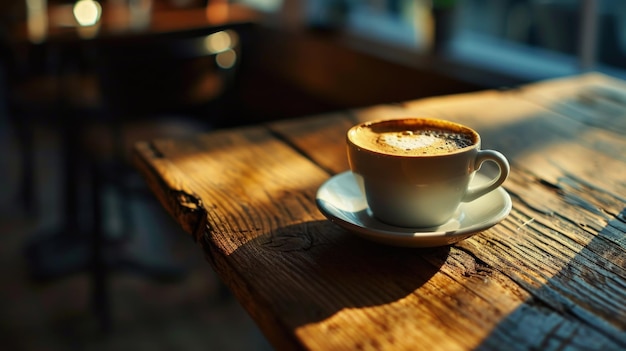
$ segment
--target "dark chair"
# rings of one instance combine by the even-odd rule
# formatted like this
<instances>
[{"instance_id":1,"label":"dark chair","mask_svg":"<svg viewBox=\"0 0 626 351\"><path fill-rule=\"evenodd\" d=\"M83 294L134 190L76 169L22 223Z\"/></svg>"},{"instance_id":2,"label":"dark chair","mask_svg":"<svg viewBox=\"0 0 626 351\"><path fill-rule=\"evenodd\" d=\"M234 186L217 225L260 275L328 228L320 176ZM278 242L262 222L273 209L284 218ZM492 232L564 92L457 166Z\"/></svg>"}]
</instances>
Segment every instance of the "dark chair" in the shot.
<instances>
[{"instance_id":1,"label":"dark chair","mask_svg":"<svg viewBox=\"0 0 626 351\"><path fill-rule=\"evenodd\" d=\"M2 63L7 111L20 151L19 158L21 162L20 185L17 194L19 201L24 204L28 214L35 217L39 215L38 179L43 178L39 172L47 172L36 165L35 152L42 148L34 134L42 128L58 135L61 162L59 169L62 179L61 184L46 184L62 189L59 205L62 210L62 221L59 227L45 229L39 232L31 233L25 238L24 251L28 271L33 281L45 283L77 273L87 271L91 268L90 254L87 249L89 240L81 223L85 214L81 209L82 195L78 187L84 156L79 145L79 139L86 116L92 115L101 108L96 77L83 66L81 47L61 42L34 43L4 36L2 42Z\"/></svg>"},{"instance_id":2,"label":"dark chair","mask_svg":"<svg viewBox=\"0 0 626 351\"><path fill-rule=\"evenodd\" d=\"M97 117L92 122L90 132L85 140L86 149L98 169L95 176L102 177L101 181L123 187L139 183L128 179L137 175L130 163L130 155L134 142L159 138L180 138L211 129L222 120L233 117L235 103L232 95L237 86L238 58L242 55L237 28L216 28L127 38L103 39L91 48L92 64L98 76L102 105ZM219 61L222 54L230 55L234 60L225 65ZM132 189L124 189L121 194L130 194Z\"/></svg>"},{"instance_id":3,"label":"dark chair","mask_svg":"<svg viewBox=\"0 0 626 351\"><path fill-rule=\"evenodd\" d=\"M234 95L237 86L238 60L241 56L240 34L243 29L236 27L204 29L144 37L103 39L90 48L91 62L98 76L102 108L91 124L84 142L90 160L93 189L93 241L92 251L95 292L95 307L105 324L109 323L106 292L107 272L111 269L131 271L159 280L173 280L181 277L184 273L175 262L167 262L166 258L157 263L116 256L116 261L105 256L103 248L121 247L133 239L138 224L129 215L132 198L149 196L150 201L155 201L130 163L132 148L137 141L161 138L183 138L210 129L224 119L233 118ZM115 194L119 199L122 229L113 239L106 229L102 197L106 192ZM159 240L158 233L151 239Z\"/></svg>"},{"instance_id":4,"label":"dark chair","mask_svg":"<svg viewBox=\"0 0 626 351\"><path fill-rule=\"evenodd\" d=\"M124 247L133 237L137 224L129 217L122 217L122 233L110 233L107 229L108 218L103 196L112 193L121 198L120 206L127 207L132 197L150 196L129 161L131 148L136 141L167 137L185 137L211 128L221 120L233 118L232 108L235 104L232 95L237 86L237 70L241 52L241 42L237 40L245 29L244 25L225 28L202 29L149 36L109 37L73 45L38 44L29 47L30 59L41 61L26 64L12 46L6 44L3 56L6 65L10 112L20 136L24 160L23 174L34 178L32 125L36 121L50 122L61 131L66 163L65 200L66 224L52 234L36 235L26 241L25 254L32 277L38 281L53 281L71 274L86 271L91 273L93 288L93 306L105 331L111 327L107 289L108 274L112 269L136 273L152 279L172 281L184 276L184 270L173 261L161 260L142 261L124 254ZM30 200L35 193L32 180L25 179L20 197ZM78 184L87 180L90 192L79 191ZM131 210L123 207L118 213L127 214Z\"/></svg>"},{"instance_id":5,"label":"dark chair","mask_svg":"<svg viewBox=\"0 0 626 351\"><path fill-rule=\"evenodd\" d=\"M72 172L74 146L69 142L75 134L76 126L73 116L84 115L99 108L99 97L94 76L80 72L79 52L77 48L54 43L44 43L38 44L23 42L11 42L10 38L5 37L0 39L0 60L2 64L7 112L21 151L21 181L17 195L19 201L31 215L38 215L37 200L34 177L36 173L34 155L37 141L33 135L37 128L46 128L59 133L63 143L64 169L65 173ZM73 197L69 196L66 201L72 201ZM64 206L71 208L69 203Z\"/></svg>"}]
</instances>

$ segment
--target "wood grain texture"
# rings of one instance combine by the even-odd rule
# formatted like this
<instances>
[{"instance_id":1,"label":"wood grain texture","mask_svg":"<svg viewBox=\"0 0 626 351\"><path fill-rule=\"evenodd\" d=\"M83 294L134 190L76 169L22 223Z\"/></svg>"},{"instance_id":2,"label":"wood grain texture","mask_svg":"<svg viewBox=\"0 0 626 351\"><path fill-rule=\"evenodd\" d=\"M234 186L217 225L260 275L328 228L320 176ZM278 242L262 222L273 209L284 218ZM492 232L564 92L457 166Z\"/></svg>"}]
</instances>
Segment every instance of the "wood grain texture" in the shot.
<instances>
[{"instance_id":1,"label":"wood grain texture","mask_svg":"<svg viewBox=\"0 0 626 351\"><path fill-rule=\"evenodd\" d=\"M604 120L571 102L590 87L606 87L626 94L622 83L597 74L541 83L508 91L492 91L440 97L355 110L240 129L220 131L185 140L162 140L138 144L134 161L165 208L198 240L209 262L242 303L277 349L346 350L468 350L472 349L553 350L626 350L626 140L620 129L623 118L601 105ZM327 178L348 168L345 156L345 131L358 121L425 114L467 124L481 132L483 147L500 150L511 160L512 172L504 187L514 200L511 214L501 223L453 246L430 249L411 249L381 246L358 238L325 219L315 207L315 192Z\"/></svg>"}]
</instances>

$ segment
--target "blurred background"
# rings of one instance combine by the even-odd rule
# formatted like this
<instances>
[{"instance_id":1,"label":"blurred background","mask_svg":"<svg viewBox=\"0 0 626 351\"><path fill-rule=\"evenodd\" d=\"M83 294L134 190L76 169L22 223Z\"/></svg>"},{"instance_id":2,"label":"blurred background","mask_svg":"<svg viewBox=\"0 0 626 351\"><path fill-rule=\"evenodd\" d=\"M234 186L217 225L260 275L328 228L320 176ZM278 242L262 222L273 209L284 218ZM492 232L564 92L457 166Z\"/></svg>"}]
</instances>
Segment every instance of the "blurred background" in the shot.
<instances>
[{"instance_id":1,"label":"blurred background","mask_svg":"<svg viewBox=\"0 0 626 351\"><path fill-rule=\"evenodd\" d=\"M116 0L3 0L0 4L0 272L0 338L10 350L101 350L149 347L155 350L272 350L257 327L222 284L189 234L182 232L147 189L130 162L134 142L159 138L185 138L193 133L431 96L510 87L533 81L595 71L626 79L626 2L619 0Z\"/></svg>"}]
</instances>

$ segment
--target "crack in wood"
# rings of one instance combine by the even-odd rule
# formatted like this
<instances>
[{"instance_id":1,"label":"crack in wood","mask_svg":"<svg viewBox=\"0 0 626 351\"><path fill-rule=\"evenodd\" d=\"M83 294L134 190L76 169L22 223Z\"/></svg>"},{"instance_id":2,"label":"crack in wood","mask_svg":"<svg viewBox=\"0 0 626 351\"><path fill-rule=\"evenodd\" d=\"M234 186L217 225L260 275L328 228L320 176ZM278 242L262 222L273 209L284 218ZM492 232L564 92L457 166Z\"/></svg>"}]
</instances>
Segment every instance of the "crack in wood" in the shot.
<instances>
[{"instance_id":1,"label":"crack in wood","mask_svg":"<svg viewBox=\"0 0 626 351\"><path fill-rule=\"evenodd\" d=\"M615 216L616 219L626 224L626 207L623 211L616 215Z\"/></svg>"},{"instance_id":2,"label":"crack in wood","mask_svg":"<svg viewBox=\"0 0 626 351\"><path fill-rule=\"evenodd\" d=\"M470 250L461 246L456 245L455 248L471 257L474 261L475 263L475 272L488 270L493 271L495 267L493 267L485 261L481 259L477 256ZM480 269L476 268L477 267L481 268Z\"/></svg>"},{"instance_id":3,"label":"crack in wood","mask_svg":"<svg viewBox=\"0 0 626 351\"><path fill-rule=\"evenodd\" d=\"M539 178L538 181L541 184L549 188L554 189L557 193L561 193L563 189L562 188L562 187L557 184L555 184L544 179Z\"/></svg>"},{"instance_id":4,"label":"crack in wood","mask_svg":"<svg viewBox=\"0 0 626 351\"><path fill-rule=\"evenodd\" d=\"M305 227L302 231L294 232L292 230L283 232L279 230L278 232L271 235L267 240L263 242L263 246L273 251L286 252L301 251L310 249L312 247L313 241Z\"/></svg>"},{"instance_id":5,"label":"crack in wood","mask_svg":"<svg viewBox=\"0 0 626 351\"><path fill-rule=\"evenodd\" d=\"M180 206L186 211L193 212L204 209L201 199L197 196L188 193L182 190L171 190L172 195L177 199Z\"/></svg>"},{"instance_id":6,"label":"crack in wood","mask_svg":"<svg viewBox=\"0 0 626 351\"><path fill-rule=\"evenodd\" d=\"M173 200L174 205L173 210L177 218L189 217L193 217L193 220L184 220L183 223L195 223L195 227L190 229L192 236L197 243L201 237L204 237L205 230L210 229L207 219L207 212L201 199L197 195L188 193L179 189L170 189L168 198Z\"/></svg>"},{"instance_id":7,"label":"crack in wood","mask_svg":"<svg viewBox=\"0 0 626 351\"><path fill-rule=\"evenodd\" d=\"M268 133L278 140L288 145L291 149L295 151L306 159L310 161L318 167L328 174L334 174L335 172L331 169L320 164L311 157L311 155L304 150L282 134L268 127L266 129Z\"/></svg>"},{"instance_id":8,"label":"crack in wood","mask_svg":"<svg viewBox=\"0 0 626 351\"><path fill-rule=\"evenodd\" d=\"M147 143L147 148L151 153L151 158L156 159L160 159L165 158L164 154L158 149L154 143L155 142L151 142Z\"/></svg>"}]
</instances>

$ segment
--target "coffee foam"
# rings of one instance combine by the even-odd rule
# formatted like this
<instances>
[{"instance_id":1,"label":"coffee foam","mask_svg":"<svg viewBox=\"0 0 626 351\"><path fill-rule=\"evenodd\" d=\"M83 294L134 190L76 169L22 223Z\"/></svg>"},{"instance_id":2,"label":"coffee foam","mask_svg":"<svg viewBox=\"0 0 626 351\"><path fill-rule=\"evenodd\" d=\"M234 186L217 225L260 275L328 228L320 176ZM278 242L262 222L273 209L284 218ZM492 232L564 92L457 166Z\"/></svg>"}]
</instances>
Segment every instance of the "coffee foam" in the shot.
<instances>
[{"instance_id":1,"label":"coffee foam","mask_svg":"<svg viewBox=\"0 0 626 351\"><path fill-rule=\"evenodd\" d=\"M418 130L416 131L390 132L381 134L377 139L377 143L381 148L395 153L406 154L439 154L452 152L471 145L471 140L465 135L446 131L434 130Z\"/></svg>"},{"instance_id":2,"label":"coffee foam","mask_svg":"<svg viewBox=\"0 0 626 351\"><path fill-rule=\"evenodd\" d=\"M379 129L378 126L365 126L358 131L357 143L362 146L370 150L390 154L408 156L446 154L473 145L474 139L472 135L464 132L444 129L426 125L419 126L397 125L392 128Z\"/></svg>"}]
</instances>

